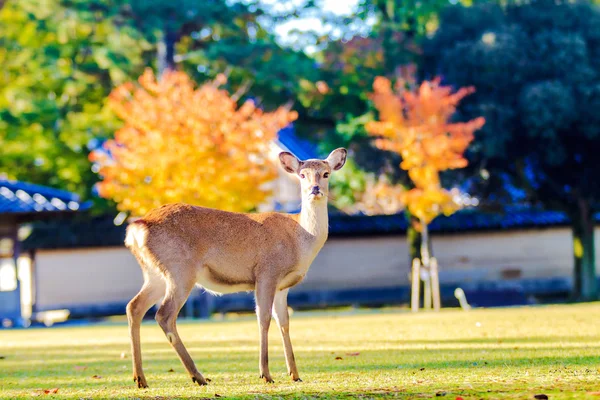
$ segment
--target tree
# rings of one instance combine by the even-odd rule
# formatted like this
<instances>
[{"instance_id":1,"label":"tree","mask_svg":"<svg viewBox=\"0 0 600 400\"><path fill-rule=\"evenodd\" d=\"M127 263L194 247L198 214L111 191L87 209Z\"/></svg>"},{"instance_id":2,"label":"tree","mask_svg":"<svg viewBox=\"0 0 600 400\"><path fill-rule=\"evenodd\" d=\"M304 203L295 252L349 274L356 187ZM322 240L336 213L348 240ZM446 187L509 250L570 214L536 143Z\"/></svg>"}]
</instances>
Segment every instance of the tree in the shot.
<instances>
[{"instance_id":1,"label":"tree","mask_svg":"<svg viewBox=\"0 0 600 400\"><path fill-rule=\"evenodd\" d=\"M475 85L479 91L460 109L464 116L483 115L488 122L477 137L469 158L481 173L482 181L492 182L494 177L521 189L530 203L565 212L570 217L573 231L574 273L574 297L582 300L597 299L597 280L595 271L594 228L594 213L599 210L600 188L596 183L600 178L600 164L597 160L600 142L600 9L586 1L554 1L540 0L535 2L511 3L504 8L497 5L483 5L470 8L451 7L442 16L439 31L425 48L427 72L443 74L447 82L457 85ZM495 182L482 187L495 196L504 186Z\"/></svg>"},{"instance_id":2,"label":"tree","mask_svg":"<svg viewBox=\"0 0 600 400\"><path fill-rule=\"evenodd\" d=\"M467 161L463 155L469 145L474 138L474 132L484 126L484 119L479 117L467 122L450 122L457 106L464 97L474 92L472 87L462 88L453 93L451 87L440 85L439 79L424 82L417 88L411 80L398 80L395 93L389 80L381 76L375 80L371 97L379 115L379 121L369 122L366 127L368 133L376 137L376 146L383 150L395 152L402 157L401 169L406 170L415 187L404 194L402 200L412 214L420 220L422 232L426 234L428 224L441 213L449 215L458 209L458 205L453 201L453 194L442 188L439 175L441 171L466 167ZM427 249L428 244L424 242L423 249Z\"/></svg>"},{"instance_id":3,"label":"tree","mask_svg":"<svg viewBox=\"0 0 600 400\"><path fill-rule=\"evenodd\" d=\"M231 4L225 1L202 2L185 0L49 0L41 2L33 0L8 0L0 10L0 117L0 169L11 177L67 189L89 198L97 178L87 157L88 148L94 148L119 128L120 123L112 111L105 106L107 97L114 87L139 76L147 65L170 64L191 74L196 81L214 80L223 71L228 71L228 80L224 85L240 99L244 93L251 96L266 109L276 108L280 98L292 98L302 91L297 75L313 80L314 64L304 55L278 47L272 37L256 23L261 12L248 2ZM165 29L169 32L168 47L164 35ZM96 204L95 211L106 209ZM96 203L105 203L95 198Z\"/></svg>"},{"instance_id":4,"label":"tree","mask_svg":"<svg viewBox=\"0 0 600 400\"><path fill-rule=\"evenodd\" d=\"M435 30L439 12L451 3L447 0L411 2L395 0L360 0L352 16L337 17L325 14L325 18L319 18L328 28L328 34L314 37L312 44L320 50L316 56L319 61L321 75L319 79L325 83L329 89L326 93L306 97L310 99L311 117L320 122L319 126L312 126L311 134L327 147L343 146L349 148L359 168L347 170L343 176L350 180L361 181L362 170L379 175L386 175L385 179L393 185L401 185L409 189L410 183L406 173L398 167L400 160L396 153L378 149L372 145L371 140L364 128L366 122L374 119L375 112L368 97L373 80L378 76L393 78L399 75L409 74L420 60L420 43L425 36ZM420 234L412 227L417 223L407 210L406 215L409 221L408 238L411 259L419 256ZM351 182L344 182L338 177L333 189L342 192ZM352 209L347 204L354 196L343 196L343 209ZM306 1L305 5L318 4L318 1ZM335 185L340 185L340 190L335 189ZM308 15L314 11L309 8ZM311 42L304 39L303 44ZM356 172L352 177L349 172ZM313 93L317 92L315 84Z\"/></svg>"},{"instance_id":5,"label":"tree","mask_svg":"<svg viewBox=\"0 0 600 400\"><path fill-rule=\"evenodd\" d=\"M239 108L234 98L218 86L226 82L224 76L195 88L190 78L184 72L166 71L158 82L150 69L139 78L139 85L124 84L114 90L109 97L110 106L126 124L115 133L115 139L106 142L103 149L92 152L89 157L99 166L99 173L103 179L99 186L99 195L115 200L120 210L142 215L151 209L166 203L182 202L233 211L251 211L270 196L266 185L276 177L276 165L268 159L269 146L279 130L297 118L296 113L285 108L280 108L273 112L264 112L248 100Z\"/></svg>"},{"instance_id":6,"label":"tree","mask_svg":"<svg viewBox=\"0 0 600 400\"><path fill-rule=\"evenodd\" d=\"M143 57L147 44L137 32L125 26L118 29L114 17L105 10L88 6L84 9L71 8L63 0L49 0L42 2L31 0L9 0L0 10L0 133L0 169L13 178L59 187L78 193L87 199L91 194L90 189L96 180L87 157L87 145L98 138L105 138L116 126L116 118L104 108L105 99L113 85L122 83L130 76L141 73L145 63Z\"/></svg>"},{"instance_id":7,"label":"tree","mask_svg":"<svg viewBox=\"0 0 600 400\"><path fill-rule=\"evenodd\" d=\"M349 214L364 214L369 215L396 214L404 210L405 204L403 201L405 193L405 189L403 185L391 183L385 174L377 175L371 173L367 173L360 169L353 160L349 159L346 164L344 170L333 176L331 182L330 197L337 208Z\"/></svg>"}]
</instances>

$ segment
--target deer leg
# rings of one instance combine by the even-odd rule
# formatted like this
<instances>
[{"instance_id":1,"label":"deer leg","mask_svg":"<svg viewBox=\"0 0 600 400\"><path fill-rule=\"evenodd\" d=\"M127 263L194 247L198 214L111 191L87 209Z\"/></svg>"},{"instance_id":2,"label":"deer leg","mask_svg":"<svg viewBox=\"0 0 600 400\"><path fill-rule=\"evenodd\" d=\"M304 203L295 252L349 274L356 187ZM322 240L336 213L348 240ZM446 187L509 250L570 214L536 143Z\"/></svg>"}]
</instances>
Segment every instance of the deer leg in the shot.
<instances>
[{"instance_id":1,"label":"deer leg","mask_svg":"<svg viewBox=\"0 0 600 400\"><path fill-rule=\"evenodd\" d=\"M145 281L140 291L129 303L126 309L128 320L131 346L133 369L133 379L137 384L139 388L148 388L147 382L143 372L141 351L140 328L142 319L147 312L165 293L165 285L161 278L157 276L146 273L144 275Z\"/></svg>"},{"instance_id":2,"label":"deer leg","mask_svg":"<svg viewBox=\"0 0 600 400\"><path fill-rule=\"evenodd\" d=\"M173 279L167 279L167 293L156 315L156 319L170 343L177 353L181 361L192 379L192 381L200 385L206 385L207 381L197 369L192 359L180 338L176 328L176 320L180 310L188 297L194 284L193 280L180 279L177 284Z\"/></svg>"},{"instance_id":3,"label":"deer leg","mask_svg":"<svg viewBox=\"0 0 600 400\"><path fill-rule=\"evenodd\" d=\"M256 310L259 327L260 339L260 351L259 364L260 378L262 378L268 383L272 383L274 382L270 374L268 364L268 332L271 320L271 312L275 295L276 285L274 282L266 281L258 281L256 287L255 293L256 301Z\"/></svg>"},{"instance_id":4,"label":"deer leg","mask_svg":"<svg viewBox=\"0 0 600 400\"><path fill-rule=\"evenodd\" d=\"M289 317L287 299L288 289L276 292L273 307L273 313L281 333L284 347L284 351L288 373L294 381L301 381L297 368L291 341L289 331Z\"/></svg>"}]
</instances>

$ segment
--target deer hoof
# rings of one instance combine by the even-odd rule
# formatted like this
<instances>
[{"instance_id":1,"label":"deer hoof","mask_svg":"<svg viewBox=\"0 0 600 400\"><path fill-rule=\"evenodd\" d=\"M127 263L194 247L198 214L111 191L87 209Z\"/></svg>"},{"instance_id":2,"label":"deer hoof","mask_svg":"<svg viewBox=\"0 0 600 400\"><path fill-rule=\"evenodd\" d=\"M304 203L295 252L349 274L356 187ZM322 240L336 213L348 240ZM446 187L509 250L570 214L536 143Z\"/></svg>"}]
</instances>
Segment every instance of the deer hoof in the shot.
<instances>
[{"instance_id":1,"label":"deer hoof","mask_svg":"<svg viewBox=\"0 0 600 400\"><path fill-rule=\"evenodd\" d=\"M142 389L144 388L148 388L148 385L146 381L145 377L141 376L134 376L133 380L138 383L137 384L138 388Z\"/></svg>"},{"instance_id":2,"label":"deer hoof","mask_svg":"<svg viewBox=\"0 0 600 400\"><path fill-rule=\"evenodd\" d=\"M192 377L192 381L200 386L204 386L207 385L207 381L201 376L197 377Z\"/></svg>"}]
</instances>

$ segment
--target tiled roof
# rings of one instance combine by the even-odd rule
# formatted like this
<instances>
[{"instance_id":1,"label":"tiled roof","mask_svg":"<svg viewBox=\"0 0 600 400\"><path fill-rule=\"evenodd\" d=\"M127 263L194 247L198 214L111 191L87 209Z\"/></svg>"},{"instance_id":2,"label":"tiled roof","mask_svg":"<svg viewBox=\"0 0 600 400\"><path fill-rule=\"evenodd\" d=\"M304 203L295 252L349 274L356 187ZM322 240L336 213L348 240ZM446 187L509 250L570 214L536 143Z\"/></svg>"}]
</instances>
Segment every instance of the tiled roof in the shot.
<instances>
[{"instance_id":1,"label":"tiled roof","mask_svg":"<svg viewBox=\"0 0 600 400\"><path fill-rule=\"evenodd\" d=\"M294 125L290 125L278 131L278 138L276 141L280 146L285 148L297 157L302 160L317 158L319 154L317 147L311 142L307 140L299 138L295 133Z\"/></svg>"},{"instance_id":2,"label":"tiled roof","mask_svg":"<svg viewBox=\"0 0 600 400\"><path fill-rule=\"evenodd\" d=\"M23 241L22 246L23 250L38 249L85 248L88 247L101 247L120 246L124 244L126 224L115 226L113 217L97 217L95 218L85 218L67 219L39 222L33 223L33 228L30 235Z\"/></svg>"},{"instance_id":3,"label":"tiled roof","mask_svg":"<svg viewBox=\"0 0 600 400\"><path fill-rule=\"evenodd\" d=\"M449 217L441 216L435 219L431 224L429 228L431 232L443 233L516 229L540 228L569 225L569 219L563 212L549 211L525 207L508 208L504 213L485 212L475 209L467 209L458 212ZM330 235L352 236L405 233L408 223L403 213L395 215L365 216L354 216L342 215L330 217ZM595 215L596 222L600 222L600 215Z\"/></svg>"},{"instance_id":4,"label":"tiled roof","mask_svg":"<svg viewBox=\"0 0 600 400\"><path fill-rule=\"evenodd\" d=\"M23 243L25 249L43 248L48 249L82 247L121 246L125 236L125 225L115 226L112 217L101 217L91 220L70 220L36 223L31 234ZM491 231L516 229L545 228L560 226L565 226L570 222L564 213L527 208L515 208L504 214L496 213L487 213L477 210L463 210L450 217L439 217L430 226L431 231L441 233ZM401 214L385 216L364 216L330 215L330 237L356 237L376 235L402 234L406 232L407 224L406 218ZM600 218L596 214L596 221L600 222Z\"/></svg>"},{"instance_id":5,"label":"tiled roof","mask_svg":"<svg viewBox=\"0 0 600 400\"><path fill-rule=\"evenodd\" d=\"M19 181L0 179L0 214L34 214L40 212L54 212L84 210L92 205L88 202L82 203L77 195L69 192L48 187Z\"/></svg>"}]
</instances>

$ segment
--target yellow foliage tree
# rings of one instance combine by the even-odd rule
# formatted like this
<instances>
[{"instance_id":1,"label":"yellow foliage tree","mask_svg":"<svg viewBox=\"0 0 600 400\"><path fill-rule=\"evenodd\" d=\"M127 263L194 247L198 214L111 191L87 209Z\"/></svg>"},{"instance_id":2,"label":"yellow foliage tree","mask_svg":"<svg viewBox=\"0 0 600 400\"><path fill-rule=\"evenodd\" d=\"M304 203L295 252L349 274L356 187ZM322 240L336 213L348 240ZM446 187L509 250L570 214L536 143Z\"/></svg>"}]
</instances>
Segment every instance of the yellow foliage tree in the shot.
<instances>
[{"instance_id":1,"label":"yellow foliage tree","mask_svg":"<svg viewBox=\"0 0 600 400\"><path fill-rule=\"evenodd\" d=\"M267 199L270 194L265 185L274 179L277 173L276 165L268 159L269 145L279 130L297 118L297 113L282 107L273 112L264 112L249 101L238 107L236 100L220 87L227 79L223 76L197 87L184 72L166 71L158 81L150 69L139 78L139 85L130 83L117 87L109 97L109 105L124 122L124 126L115 133L115 138L106 142L102 149L92 152L90 156L103 180L98 185L99 194L116 202L120 210L139 216L156 207L166 203L181 202L232 211L249 211Z\"/></svg>"},{"instance_id":2,"label":"yellow foliage tree","mask_svg":"<svg viewBox=\"0 0 600 400\"><path fill-rule=\"evenodd\" d=\"M453 195L441 186L439 172L445 170L465 167L468 163L463 154L474 138L474 131L482 127L485 121L482 117L463 123L452 123L450 119L459 103L464 97L473 92L473 88L462 88L453 93L450 87L440 85L439 79L423 82L418 88L411 90L405 89L406 81L399 80L395 92L388 78L378 77L373 84L374 91L371 98L379 114L380 120L368 123L366 127L369 134L377 137L375 143L378 148L398 153L402 158L401 168L407 171L416 188L403 193L403 200L410 212L420 220L426 227L440 212L450 216L460 206L453 201Z\"/></svg>"}]
</instances>

